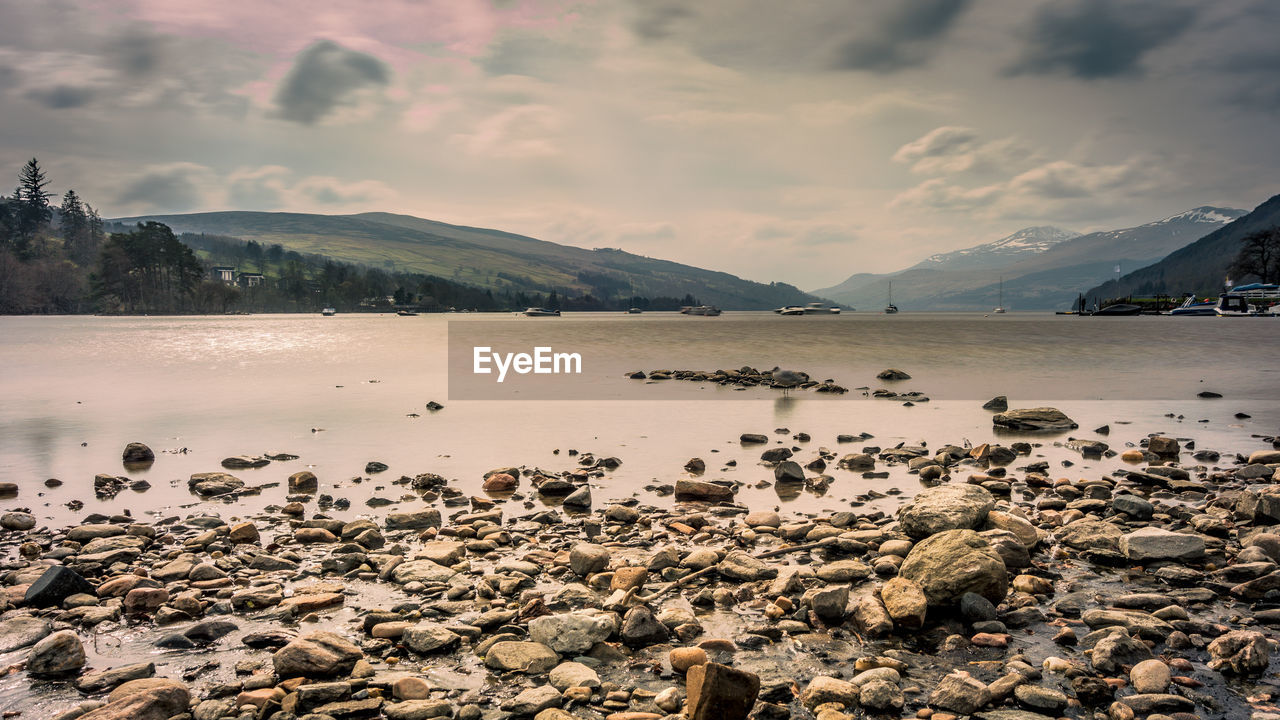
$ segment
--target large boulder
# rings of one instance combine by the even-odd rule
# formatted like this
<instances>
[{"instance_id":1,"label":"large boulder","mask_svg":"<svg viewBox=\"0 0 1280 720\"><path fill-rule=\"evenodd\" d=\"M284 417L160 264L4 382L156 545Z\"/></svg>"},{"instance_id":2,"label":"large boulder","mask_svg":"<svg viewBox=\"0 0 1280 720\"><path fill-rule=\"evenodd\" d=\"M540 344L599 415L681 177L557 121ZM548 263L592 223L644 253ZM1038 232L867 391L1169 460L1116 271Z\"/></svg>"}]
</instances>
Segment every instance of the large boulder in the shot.
<instances>
[{"instance_id":1,"label":"large boulder","mask_svg":"<svg viewBox=\"0 0 1280 720\"><path fill-rule=\"evenodd\" d=\"M549 647L538 642L500 641L489 648L484 658L486 666L503 671L512 671L536 674L548 672L558 664L558 655Z\"/></svg>"},{"instance_id":2,"label":"large boulder","mask_svg":"<svg viewBox=\"0 0 1280 720\"><path fill-rule=\"evenodd\" d=\"M22 615L16 615L0 621L0 654L6 653L32 645L52 633L48 620Z\"/></svg>"},{"instance_id":3,"label":"large boulder","mask_svg":"<svg viewBox=\"0 0 1280 720\"><path fill-rule=\"evenodd\" d=\"M1012 430L1034 432L1076 429L1079 425L1058 409L1049 407L1010 410L992 415L993 426Z\"/></svg>"},{"instance_id":4,"label":"large boulder","mask_svg":"<svg viewBox=\"0 0 1280 720\"><path fill-rule=\"evenodd\" d=\"M95 594L94 587L84 578L74 571L62 565L55 565L50 567L34 582L28 588L23 602L30 607L42 608L59 606L65 598L75 594Z\"/></svg>"},{"instance_id":5,"label":"large boulder","mask_svg":"<svg viewBox=\"0 0 1280 720\"><path fill-rule=\"evenodd\" d=\"M127 444L122 453L122 462L126 464L147 464L155 461L155 455L151 448L144 444L139 442L131 442Z\"/></svg>"},{"instance_id":6,"label":"large boulder","mask_svg":"<svg viewBox=\"0 0 1280 720\"><path fill-rule=\"evenodd\" d=\"M167 720L172 717L184 715L189 709L190 693L182 683L166 678L150 678L130 681L119 686L109 695L107 704L80 716L80 720Z\"/></svg>"},{"instance_id":7,"label":"large boulder","mask_svg":"<svg viewBox=\"0 0 1280 720\"><path fill-rule=\"evenodd\" d=\"M1123 536L1120 542L1120 549L1130 561L1137 563L1156 561L1197 561L1205 558L1206 546L1203 536L1174 532L1154 527L1145 527Z\"/></svg>"},{"instance_id":8,"label":"large boulder","mask_svg":"<svg viewBox=\"0 0 1280 720\"><path fill-rule=\"evenodd\" d=\"M930 536L915 545L902 565L899 575L916 583L923 591L931 607L953 605L965 592L973 592L998 605L1007 594L1009 581L1005 563L988 541L975 531L959 529L947 531Z\"/></svg>"},{"instance_id":9,"label":"large boulder","mask_svg":"<svg viewBox=\"0 0 1280 720\"><path fill-rule=\"evenodd\" d=\"M64 630L47 636L35 644L28 657L27 670L31 675L39 677L48 677L66 675L77 672L84 667L87 661L83 645L74 631Z\"/></svg>"},{"instance_id":10,"label":"large boulder","mask_svg":"<svg viewBox=\"0 0 1280 720\"><path fill-rule=\"evenodd\" d=\"M918 539L949 530L978 528L983 523L994 506L994 498L990 492L978 485L959 484L939 486L922 490L899 514L899 521L903 531L913 538Z\"/></svg>"},{"instance_id":11,"label":"large boulder","mask_svg":"<svg viewBox=\"0 0 1280 720\"><path fill-rule=\"evenodd\" d=\"M191 475L188 481L189 491L204 497L218 496L236 492L244 487L245 483L235 476L222 472L210 472L208 473L196 473Z\"/></svg>"},{"instance_id":12,"label":"large boulder","mask_svg":"<svg viewBox=\"0 0 1280 720\"><path fill-rule=\"evenodd\" d=\"M273 656L273 663L276 674L281 678L306 677L331 677L349 674L357 661L363 658L363 654L357 646L340 636L330 632L321 631L297 638L278 650Z\"/></svg>"},{"instance_id":13,"label":"large boulder","mask_svg":"<svg viewBox=\"0 0 1280 720\"><path fill-rule=\"evenodd\" d=\"M1268 668L1270 649L1267 639L1262 633L1251 630L1235 630L1219 637L1209 644L1208 650L1212 659L1207 663L1210 668L1221 672L1242 675L1255 675L1263 673Z\"/></svg>"}]
</instances>

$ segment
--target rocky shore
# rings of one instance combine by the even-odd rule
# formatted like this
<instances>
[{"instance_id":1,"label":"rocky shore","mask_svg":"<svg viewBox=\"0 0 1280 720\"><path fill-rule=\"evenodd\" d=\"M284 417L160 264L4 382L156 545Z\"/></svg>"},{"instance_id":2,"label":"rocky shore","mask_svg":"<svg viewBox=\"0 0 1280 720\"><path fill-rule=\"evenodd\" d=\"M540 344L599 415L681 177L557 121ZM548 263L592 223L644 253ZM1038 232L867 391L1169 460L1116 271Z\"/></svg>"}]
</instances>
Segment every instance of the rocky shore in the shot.
<instances>
[{"instance_id":1,"label":"rocky shore","mask_svg":"<svg viewBox=\"0 0 1280 720\"><path fill-rule=\"evenodd\" d=\"M102 720L336 720L385 717L391 720L535 718L539 720L717 720L868 717L977 720L1279 718L1275 629L1280 619L1280 455L1275 437L1230 451L1194 448L1194 439L1150 435L1138 446L1113 449L1100 439L1062 438L1076 424L1054 408L1001 409L992 426L1031 433L1007 444L869 445L844 454L810 446L810 436L743 433L740 447L760 452L757 478L779 490L823 488L905 468L916 481L897 514L851 507L816 514L737 504L739 484L710 477L706 460L694 458L647 492L676 495L673 510L633 497L598 502L591 485L622 460L579 455L563 473L507 466L485 474L480 495L468 496L452 480L426 473L393 481L404 493L387 512L342 521L326 513L345 506L325 478L304 470L289 476L287 502L241 517L220 514L218 499L257 491L230 472L213 470L189 477L194 511L155 519L89 514L70 527L45 528L23 503L29 490L14 488L0 522L4 564L0 642L8 717ZM1045 460L1045 447L1116 461L1115 470L1083 473ZM158 462L149 447L131 443L122 456L126 464ZM97 494L119 492L129 481L105 473L92 483ZM745 371L723 382L765 383L766 374ZM242 457L223 462L232 471L272 458ZM527 502L534 496L557 499L551 508ZM871 436L839 436L836 443L867 442Z\"/></svg>"}]
</instances>

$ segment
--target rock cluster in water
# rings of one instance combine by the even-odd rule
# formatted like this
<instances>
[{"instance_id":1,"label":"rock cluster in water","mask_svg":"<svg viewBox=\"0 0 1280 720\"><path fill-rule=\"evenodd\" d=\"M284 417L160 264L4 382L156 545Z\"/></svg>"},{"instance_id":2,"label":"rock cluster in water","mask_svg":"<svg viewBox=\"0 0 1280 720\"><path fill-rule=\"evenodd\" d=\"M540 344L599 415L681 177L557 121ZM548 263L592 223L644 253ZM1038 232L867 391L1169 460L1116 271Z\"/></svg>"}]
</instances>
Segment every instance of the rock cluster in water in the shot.
<instances>
[{"instance_id":1,"label":"rock cluster in water","mask_svg":"<svg viewBox=\"0 0 1280 720\"><path fill-rule=\"evenodd\" d=\"M843 387L830 378L822 381L813 380L807 373L797 372L804 379L797 385L784 385L775 380L770 370L758 370L747 365L739 369L722 369L711 371L662 369L646 372L640 369L627 374L628 378L654 382L673 379L697 382L708 382L728 386L735 386L740 388L759 387L812 390L818 393L842 394L848 392L848 388Z\"/></svg>"},{"instance_id":2,"label":"rock cluster in water","mask_svg":"<svg viewBox=\"0 0 1280 720\"><path fill-rule=\"evenodd\" d=\"M1117 458L1117 469L1077 480L1056 475L1030 444L877 448L798 464L796 449L770 444L760 458L778 485L815 483L828 458L844 472L873 472L877 466L905 466L926 485L897 513L844 511L793 515L735 504L735 484L699 478L706 464L691 460L675 487L674 511L628 500L595 507L589 479L620 461L583 456L578 469L560 474L516 468L495 468L482 481L491 495L467 497L436 474L401 478L413 498L383 517L338 520L310 508L325 481L306 470L289 477L289 502L246 518L223 518L210 510L143 523L130 516L91 515L75 526L49 531L21 508L0 517L6 561L0 619L0 646L39 693L70 686L84 697L49 714L61 720L296 720L486 718L653 720L680 715L695 720L878 717L996 720L1273 717L1275 628L1280 618L1280 450L1262 450L1213 466L1186 457L1187 440L1155 435ZM148 661L125 663L92 652L91 636L118 632L155 648ZM244 491L248 486L222 471L193 475L189 488L199 498ZM517 504L522 491L579 499L561 511ZM177 677L156 677L157 665L179 657L186 670ZM214 662L234 646L233 669ZM446 499L447 515L427 502ZM743 434L747 447L767 436Z\"/></svg>"}]
</instances>

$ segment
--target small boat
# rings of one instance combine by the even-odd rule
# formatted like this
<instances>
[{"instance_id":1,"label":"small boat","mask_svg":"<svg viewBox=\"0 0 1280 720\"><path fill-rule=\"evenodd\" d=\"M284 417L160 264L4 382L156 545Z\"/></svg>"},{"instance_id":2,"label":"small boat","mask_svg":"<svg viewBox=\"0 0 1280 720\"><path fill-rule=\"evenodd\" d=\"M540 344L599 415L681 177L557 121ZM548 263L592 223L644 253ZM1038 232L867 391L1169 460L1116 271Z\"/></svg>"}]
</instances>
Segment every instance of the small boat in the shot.
<instances>
[{"instance_id":1,"label":"small boat","mask_svg":"<svg viewBox=\"0 0 1280 720\"><path fill-rule=\"evenodd\" d=\"M884 310L885 314L895 314L899 312L899 310L897 306L892 303L892 283L889 281L888 288L888 297L886 306Z\"/></svg>"},{"instance_id":2,"label":"small boat","mask_svg":"<svg viewBox=\"0 0 1280 720\"><path fill-rule=\"evenodd\" d=\"M698 306L687 306L682 308L680 312L683 314L697 316L720 316L721 310L714 306L704 305Z\"/></svg>"},{"instance_id":3,"label":"small boat","mask_svg":"<svg viewBox=\"0 0 1280 720\"><path fill-rule=\"evenodd\" d=\"M642 310L638 308L632 307L627 310L625 314L641 314Z\"/></svg>"},{"instance_id":4,"label":"small boat","mask_svg":"<svg viewBox=\"0 0 1280 720\"><path fill-rule=\"evenodd\" d=\"M522 314L527 317L559 317L561 313L559 310L555 310L532 307L526 309Z\"/></svg>"},{"instance_id":5,"label":"small boat","mask_svg":"<svg viewBox=\"0 0 1280 720\"><path fill-rule=\"evenodd\" d=\"M1107 306L1092 312L1092 316L1136 316L1141 314L1142 310L1141 306L1121 303Z\"/></svg>"},{"instance_id":6,"label":"small boat","mask_svg":"<svg viewBox=\"0 0 1280 720\"><path fill-rule=\"evenodd\" d=\"M1216 314L1217 301L1213 300L1208 300L1200 301L1192 294L1186 294L1183 304L1167 313L1171 316L1212 316Z\"/></svg>"},{"instance_id":7,"label":"small boat","mask_svg":"<svg viewBox=\"0 0 1280 720\"><path fill-rule=\"evenodd\" d=\"M418 315L418 313L414 311L410 310L400 310L395 314L402 317L414 317Z\"/></svg>"},{"instance_id":8,"label":"small boat","mask_svg":"<svg viewBox=\"0 0 1280 720\"><path fill-rule=\"evenodd\" d=\"M336 315L337 311L336 308L330 307L324 307L321 312L322 316L326 316L327 317Z\"/></svg>"},{"instance_id":9,"label":"small boat","mask_svg":"<svg viewBox=\"0 0 1280 720\"><path fill-rule=\"evenodd\" d=\"M774 312L784 316L797 316L805 314L805 308L800 306L785 306L781 308L775 309Z\"/></svg>"},{"instance_id":10,"label":"small boat","mask_svg":"<svg viewBox=\"0 0 1280 720\"><path fill-rule=\"evenodd\" d=\"M1249 304L1244 296L1232 293L1226 293L1219 297L1216 305L1214 309L1214 315L1226 317L1242 317L1256 314L1257 311L1255 307Z\"/></svg>"},{"instance_id":11,"label":"small boat","mask_svg":"<svg viewBox=\"0 0 1280 720\"><path fill-rule=\"evenodd\" d=\"M1003 305L1003 278L1001 276L999 288L999 297L997 306L993 309L993 313L1000 314L1006 313L1006 310Z\"/></svg>"}]
</instances>

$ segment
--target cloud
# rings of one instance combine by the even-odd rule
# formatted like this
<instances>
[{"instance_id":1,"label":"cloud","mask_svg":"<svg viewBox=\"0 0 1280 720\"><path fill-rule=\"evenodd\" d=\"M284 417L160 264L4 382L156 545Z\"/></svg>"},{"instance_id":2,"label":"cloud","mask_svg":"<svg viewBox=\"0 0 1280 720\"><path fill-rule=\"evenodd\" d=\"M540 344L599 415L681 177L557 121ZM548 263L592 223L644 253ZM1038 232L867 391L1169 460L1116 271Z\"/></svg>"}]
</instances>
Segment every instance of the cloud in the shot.
<instances>
[{"instance_id":1,"label":"cloud","mask_svg":"<svg viewBox=\"0 0 1280 720\"><path fill-rule=\"evenodd\" d=\"M142 207L154 212L185 212L202 206L204 195L200 188L208 174L208 168L194 163L182 162L149 167L139 176L127 183L117 198L117 202L123 205Z\"/></svg>"},{"instance_id":2,"label":"cloud","mask_svg":"<svg viewBox=\"0 0 1280 720\"><path fill-rule=\"evenodd\" d=\"M583 47L560 42L544 37L524 33L516 34L510 33L491 45L488 54L479 60L480 67L490 76L511 75L521 75L548 80L568 75L590 61L591 53Z\"/></svg>"},{"instance_id":3,"label":"cloud","mask_svg":"<svg viewBox=\"0 0 1280 720\"><path fill-rule=\"evenodd\" d=\"M1021 57L1006 69L1007 74L1064 74L1083 79L1106 78L1139 74L1143 71L1142 60L1147 53L1178 38L1195 22L1198 12L1195 7L1170 0L1139 0L1121 3L1108 0L1075 0L1069 3L1057 2L1043 6L1033 18Z\"/></svg>"},{"instance_id":4,"label":"cloud","mask_svg":"<svg viewBox=\"0 0 1280 720\"><path fill-rule=\"evenodd\" d=\"M300 181L293 190L301 200L327 205L373 204L379 207L385 207L394 202L396 194L389 186L379 181L369 180L352 182L329 176L312 176Z\"/></svg>"},{"instance_id":5,"label":"cloud","mask_svg":"<svg viewBox=\"0 0 1280 720\"><path fill-rule=\"evenodd\" d=\"M82 107L90 103L96 94L92 87L60 84L45 88L35 88L27 91L27 96L35 100L50 109L72 109Z\"/></svg>"},{"instance_id":6,"label":"cloud","mask_svg":"<svg viewBox=\"0 0 1280 720\"><path fill-rule=\"evenodd\" d=\"M455 134L450 140L472 155L509 159L526 159L547 157L560 154L561 150L558 138L563 120L556 111L546 105L520 105L504 109L478 123L474 132Z\"/></svg>"},{"instance_id":7,"label":"cloud","mask_svg":"<svg viewBox=\"0 0 1280 720\"><path fill-rule=\"evenodd\" d=\"M149 33L140 32L135 30L107 40L102 49L102 55L109 65L127 77L138 78L150 76L160 67L164 51L165 42L163 38Z\"/></svg>"},{"instance_id":8,"label":"cloud","mask_svg":"<svg viewBox=\"0 0 1280 720\"><path fill-rule=\"evenodd\" d=\"M935 129L918 139L904 145L895 152L892 159L896 162L910 165L913 172L921 174L955 174L967 172L982 173L1008 172L1033 160L1036 154L1015 137L980 143L980 135L970 127L944 126Z\"/></svg>"},{"instance_id":9,"label":"cloud","mask_svg":"<svg viewBox=\"0 0 1280 720\"><path fill-rule=\"evenodd\" d=\"M318 122L341 106L350 102L359 91L386 85L390 78L390 70L384 63L371 55L347 49L329 40L319 40L301 52L280 86L275 98L281 117L287 120L308 125Z\"/></svg>"},{"instance_id":10,"label":"cloud","mask_svg":"<svg viewBox=\"0 0 1280 720\"><path fill-rule=\"evenodd\" d=\"M687 18L693 17L694 13L683 3L647 1L634 4L635 14L630 23L631 30L639 37L646 40L661 40L671 35L676 24Z\"/></svg>"},{"instance_id":11,"label":"cloud","mask_svg":"<svg viewBox=\"0 0 1280 720\"><path fill-rule=\"evenodd\" d=\"M948 212L966 212L979 219L1014 218L1061 221L1066 219L1101 218L1122 213L1131 204L1169 191L1178 181L1157 159L1147 156L1133 156L1122 162L1107 164L1089 164L1063 160L1051 161L1017 174L1005 181L971 187L942 178L933 178L897 195L890 204L891 208L920 208Z\"/></svg>"},{"instance_id":12,"label":"cloud","mask_svg":"<svg viewBox=\"0 0 1280 720\"><path fill-rule=\"evenodd\" d=\"M898 0L882 21L850 41L840 48L835 64L836 69L888 73L922 65L928 61L936 51L940 40L970 5L970 0Z\"/></svg>"},{"instance_id":13,"label":"cloud","mask_svg":"<svg viewBox=\"0 0 1280 720\"><path fill-rule=\"evenodd\" d=\"M276 164L252 169L240 169L230 174L226 180L228 206L238 210L269 210L278 208L284 205L289 179L292 173L288 168Z\"/></svg>"}]
</instances>

